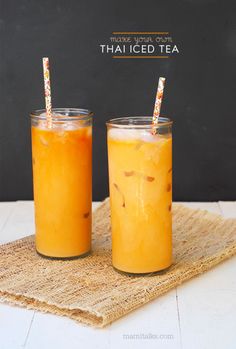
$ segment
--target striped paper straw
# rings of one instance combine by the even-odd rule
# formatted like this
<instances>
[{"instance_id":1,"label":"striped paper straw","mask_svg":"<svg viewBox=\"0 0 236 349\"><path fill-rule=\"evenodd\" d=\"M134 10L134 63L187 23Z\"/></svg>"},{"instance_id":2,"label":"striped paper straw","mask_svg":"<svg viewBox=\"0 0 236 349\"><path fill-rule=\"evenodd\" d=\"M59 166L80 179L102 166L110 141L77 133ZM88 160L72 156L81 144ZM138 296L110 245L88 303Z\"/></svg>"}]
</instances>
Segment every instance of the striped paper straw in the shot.
<instances>
[{"instance_id":1,"label":"striped paper straw","mask_svg":"<svg viewBox=\"0 0 236 349\"><path fill-rule=\"evenodd\" d=\"M51 93L50 77L49 66L49 59L48 57L44 57L43 60L43 66L44 82L45 100L47 124L50 129L52 126L52 112Z\"/></svg>"},{"instance_id":2,"label":"striped paper straw","mask_svg":"<svg viewBox=\"0 0 236 349\"><path fill-rule=\"evenodd\" d=\"M153 128L152 129L152 133L155 134L156 134L156 126L158 125L158 121L160 114L162 101L163 99L163 93L166 79L164 77L160 77L159 79L157 91L156 97L153 114L152 123Z\"/></svg>"}]
</instances>

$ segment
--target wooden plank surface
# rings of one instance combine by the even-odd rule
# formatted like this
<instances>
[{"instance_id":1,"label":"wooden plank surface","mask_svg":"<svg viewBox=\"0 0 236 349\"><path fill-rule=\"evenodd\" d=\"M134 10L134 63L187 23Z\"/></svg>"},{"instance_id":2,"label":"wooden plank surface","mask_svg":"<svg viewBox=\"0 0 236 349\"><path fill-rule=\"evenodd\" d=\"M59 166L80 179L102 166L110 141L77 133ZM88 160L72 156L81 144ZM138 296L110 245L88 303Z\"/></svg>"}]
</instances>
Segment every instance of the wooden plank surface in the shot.
<instances>
[{"instance_id":1,"label":"wooden plank surface","mask_svg":"<svg viewBox=\"0 0 236 349\"><path fill-rule=\"evenodd\" d=\"M0 303L0 349L19 349L24 347L30 328L33 318L35 312L23 308L19 308L6 305ZM27 229L32 221L32 212L33 202L10 202L8 203L0 203L0 244L5 243L23 236L27 235ZM32 229L28 234L32 233Z\"/></svg>"},{"instance_id":2,"label":"wooden plank surface","mask_svg":"<svg viewBox=\"0 0 236 349\"><path fill-rule=\"evenodd\" d=\"M236 315L236 257L222 263L211 270L191 280L177 288L178 304L180 318L182 349L200 349L209 348L220 349L225 348L230 349L234 349L236 344L236 335L235 331ZM229 216L228 211L228 205L212 203L200 203L200 207L215 213L223 214L225 216ZM197 207L199 203L192 203L187 206L193 207Z\"/></svg>"}]
</instances>

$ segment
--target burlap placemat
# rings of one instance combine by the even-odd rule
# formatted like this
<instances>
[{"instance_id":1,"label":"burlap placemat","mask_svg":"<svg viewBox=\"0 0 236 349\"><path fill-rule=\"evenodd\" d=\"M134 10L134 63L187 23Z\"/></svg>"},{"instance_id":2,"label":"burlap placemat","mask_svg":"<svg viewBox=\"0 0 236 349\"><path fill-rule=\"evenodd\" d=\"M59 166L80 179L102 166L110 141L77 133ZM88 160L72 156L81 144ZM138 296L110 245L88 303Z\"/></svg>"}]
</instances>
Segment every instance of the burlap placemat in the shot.
<instances>
[{"instance_id":1,"label":"burlap placemat","mask_svg":"<svg viewBox=\"0 0 236 349\"><path fill-rule=\"evenodd\" d=\"M126 276L114 271L111 264L109 203L107 199L94 213L93 224L93 253L85 258L72 261L53 261L44 259L35 254L34 241L32 236L0 246L0 301L15 304L29 308L65 316L80 322L98 327L102 327L121 317L162 294L186 280L209 269L218 263L236 253L236 219L224 219L220 216L204 211L190 209L178 204L173 205L173 222L174 264L164 275L134 276Z\"/></svg>"}]
</instances>

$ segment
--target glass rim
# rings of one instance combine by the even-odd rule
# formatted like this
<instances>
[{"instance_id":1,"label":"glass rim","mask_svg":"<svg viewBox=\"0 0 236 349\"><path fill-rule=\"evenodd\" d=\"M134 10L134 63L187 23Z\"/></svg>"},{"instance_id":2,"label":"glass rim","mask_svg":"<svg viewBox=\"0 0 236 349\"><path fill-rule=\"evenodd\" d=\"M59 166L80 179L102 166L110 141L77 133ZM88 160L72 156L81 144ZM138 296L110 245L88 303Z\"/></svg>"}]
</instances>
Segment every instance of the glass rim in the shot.
<instances>
[{"instance_id":1,"label":"glass rim","mask_svg":"<svg viewBox=\"0 0 236 349\"><path fill-rule=\"evenodd\" d=\"M82 120L86 120L90 119L94 115L92 111L88 109L78 108L73 108L66 107L62 108L52 108L52 113L57 113L62 115L53 115L52 118L52 122L60 122ZM39 120L47 120L46 111L46 109L39 109L35 110L30 113L30 117ZM71 113L73 115L68 115Z\"/></svg>"},{"instance_id":2,"label":"glass rim","mask_svg":"<svg viewBox=\"0 0 236 349\"><path fill-rule=\"evenodd\" d=\"M113 118L107 121L106 124L108 127L119 128L124 129L122 128L129 129L151 129L153 128L158 129L164 127L168 127L172 126L173 122L170 118L164 117L159 117L157 125L153 126L152 120L152 116L126 116L128 117L123 117Z\"/></svg>"}]
</instances>

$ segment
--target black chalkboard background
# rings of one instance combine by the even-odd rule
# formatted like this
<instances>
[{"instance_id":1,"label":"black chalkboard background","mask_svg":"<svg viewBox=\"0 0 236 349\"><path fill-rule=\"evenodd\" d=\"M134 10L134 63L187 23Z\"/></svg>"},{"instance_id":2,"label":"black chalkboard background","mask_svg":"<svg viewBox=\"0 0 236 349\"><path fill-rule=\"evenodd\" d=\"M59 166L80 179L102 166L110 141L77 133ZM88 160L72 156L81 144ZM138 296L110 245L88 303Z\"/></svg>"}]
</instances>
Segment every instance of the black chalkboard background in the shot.
<instances>
[{"instance_id":1,"label":"black chalkboard background","mask_svg":"<svg viewBox=\"0 0 236 349\"><path fill-rule=\"evenodd\" d=\"M236 71L236 1L193 0L107 1L76 0L52 1L40 0L1 0L0 23L0 200L32 199L30 125L28 115L30 111L44 106L42 71L41 57L50 56L53 100L54 107L63 106L91 108L95 113L94 122L94 163L93 186L94 200L102 199L108 194L107 175L106 133L105 120L114 116L145 115L152 113L158 77L164 75L167 79L162 114L171 117L174 121L174 200L195 201L236 200L236 107L235 103ZM99 45L107 42L113 31L169 31L178 45L180 53L166 60L154 59L126 59L115 60L109 55L102 55Z\"/></svg>"}]
</instances>

